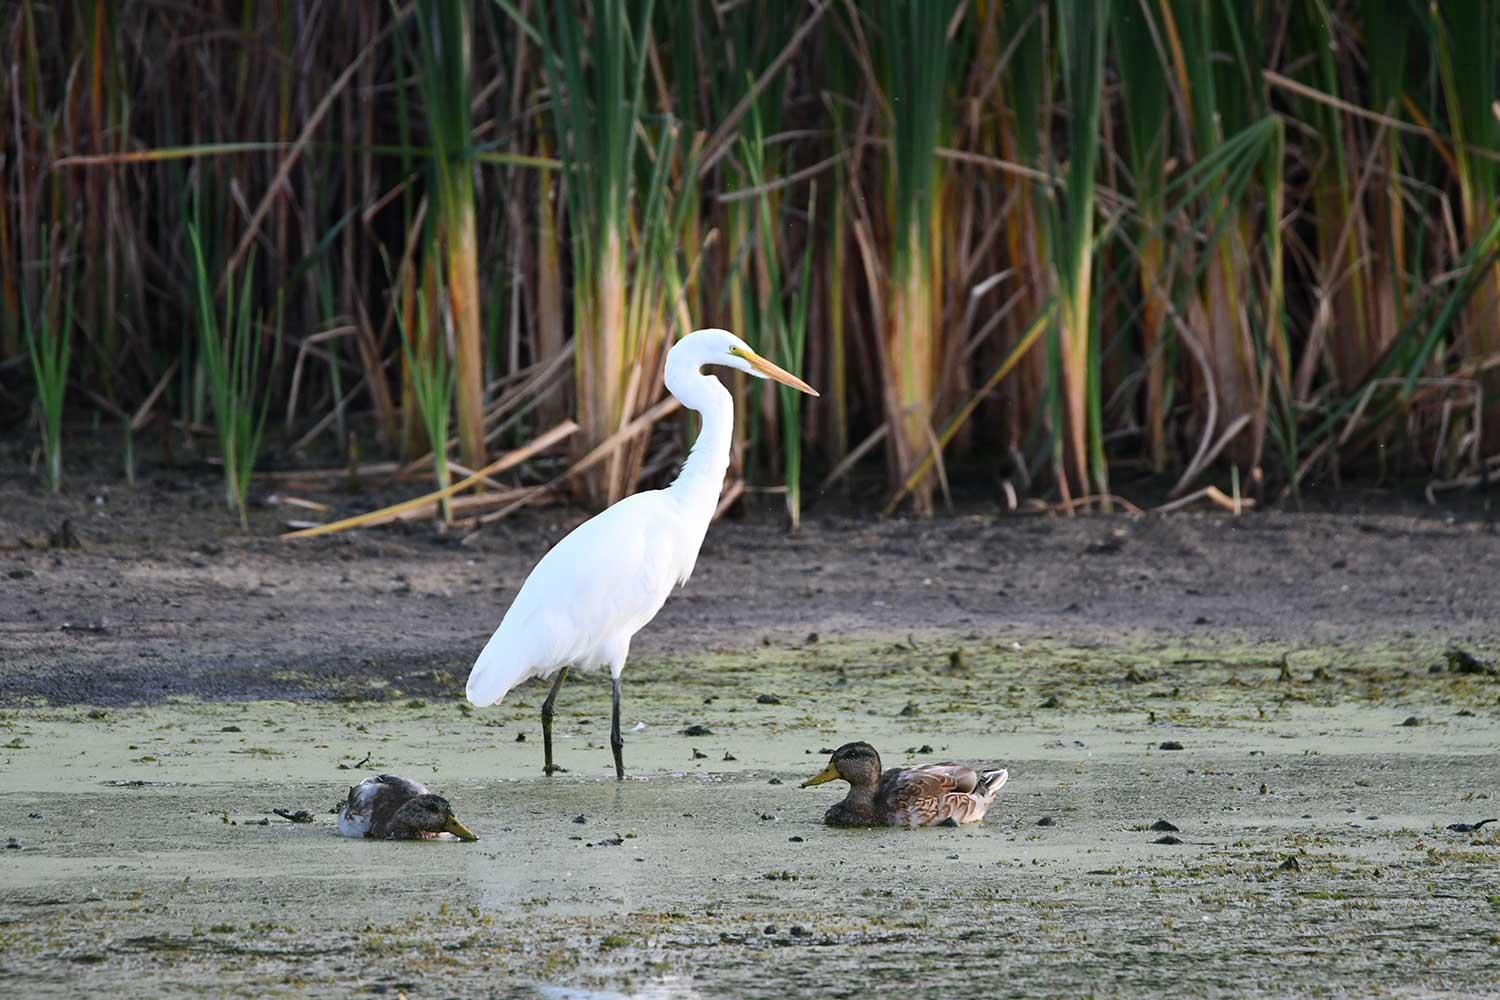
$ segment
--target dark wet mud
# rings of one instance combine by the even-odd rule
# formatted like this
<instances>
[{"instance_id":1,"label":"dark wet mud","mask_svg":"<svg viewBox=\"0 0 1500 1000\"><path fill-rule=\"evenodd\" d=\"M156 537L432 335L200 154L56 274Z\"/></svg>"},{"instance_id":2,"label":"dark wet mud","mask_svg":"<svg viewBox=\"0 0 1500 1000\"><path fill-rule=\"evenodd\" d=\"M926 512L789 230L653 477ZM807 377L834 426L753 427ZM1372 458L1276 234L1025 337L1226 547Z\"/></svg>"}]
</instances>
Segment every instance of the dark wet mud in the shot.
<instances>
[{"instance_id":1,"label":"dark wet mud","mask_svg":"<svg viewBox=\"0 0 1500 1000\"><path fill-rule=\"evenodd\" d=\"M930 522L810 515L799 535L789 538L774 517L775 498L760 498L751 518L714 524L692 578L631 645L636 660L800 644L810 633L831 641L890 636L972 641L1190 639L1271 642L1284 651L1375 639L1465 646L1497 641L1500 534L1484 515L1414 514L1389 498L1309 515L1281 509L1239 519L1216 514L1074 519L966 514ZM255 509L248 537L230 525L214 481L159 478L130 491L114 483L44 498L0 470L0 705L37 696L52 703L127 704L184 696L224 699L383 697L392 689L418 696L447 694L458 683L536 560L583 517L560 508L532 511L460 538L421 527L397 527L290 543L275 538L295 509ZM311 493L341 514L370 509L377 497ZM63 521L71 523L81 548L47 548Z\"/></svg>"}]
</instances>

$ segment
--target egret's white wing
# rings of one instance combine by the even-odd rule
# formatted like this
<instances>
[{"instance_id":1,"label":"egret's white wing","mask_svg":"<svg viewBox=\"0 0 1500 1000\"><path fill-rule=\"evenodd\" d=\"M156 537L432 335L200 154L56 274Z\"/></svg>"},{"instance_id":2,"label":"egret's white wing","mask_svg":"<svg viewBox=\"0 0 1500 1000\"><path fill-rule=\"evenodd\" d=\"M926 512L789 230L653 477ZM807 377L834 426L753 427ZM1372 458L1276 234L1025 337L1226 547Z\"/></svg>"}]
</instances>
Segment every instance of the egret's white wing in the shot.
<instances>
[{"instance_id":1,"label":"egret's white wing","mask_svg":"<svg viewBox=\"0 0 1500 1000\"><path fill-rule=\"evenodd\" d=\"M604 650L617 647L654 616L696 557L697 545L682 535L681 519L673 498L661 490L631 495L578 527L546 554L529 575L501 623L476 660L467 685L467 696L475 705L491 705L528 677L548 675L566 664L598 667Z\"/></svg>"}]
</instances>

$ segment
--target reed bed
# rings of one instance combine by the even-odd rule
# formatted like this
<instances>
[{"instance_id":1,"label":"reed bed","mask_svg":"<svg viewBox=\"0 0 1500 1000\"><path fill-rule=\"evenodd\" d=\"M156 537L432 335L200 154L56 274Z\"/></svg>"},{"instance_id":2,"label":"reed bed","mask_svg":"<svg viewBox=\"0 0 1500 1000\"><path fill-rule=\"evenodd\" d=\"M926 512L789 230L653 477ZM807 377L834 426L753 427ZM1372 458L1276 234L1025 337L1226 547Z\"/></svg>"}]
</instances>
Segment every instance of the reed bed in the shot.
<instances>
[{"instance_id":1,"label":"reed bed","mask_svg":"<svg viewBox=\"0 0 1500 1000\"><path fill-rule=\"evenodd\" d=\"M740 409L729 496L784 493L790 523L837 482L870 509L932 511L957 488L1013 506L1030 498L1070 512L1130 499L1262 502L1343 476L1424 477L1441 490L1487 485L1500 449L1500 0L1424 3L987 0L357 0L339 1L18 0L0 11L0 425L34 443L38 481L66 487L64 440L119 420L132 478L143 439L164 462L193 456L221 463L232 507L271 464L436 479L437 495L409 509L472 526L549 497L600 505L670 478L694 431L663 395L660 362L675 338L697 326L727 326L826 392L814 405L735 377Z\"/></svg>"}]
</instances>

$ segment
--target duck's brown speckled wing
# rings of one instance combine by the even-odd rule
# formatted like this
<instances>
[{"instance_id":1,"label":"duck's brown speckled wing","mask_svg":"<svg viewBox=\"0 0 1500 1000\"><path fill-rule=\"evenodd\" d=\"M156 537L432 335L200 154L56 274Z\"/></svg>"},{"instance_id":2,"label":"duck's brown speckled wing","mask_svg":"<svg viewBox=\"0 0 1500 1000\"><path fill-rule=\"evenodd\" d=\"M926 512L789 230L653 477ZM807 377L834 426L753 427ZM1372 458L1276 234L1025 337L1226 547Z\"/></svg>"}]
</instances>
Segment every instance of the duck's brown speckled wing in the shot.
<instances>
[{"instance_id":1,"label":"duck's brown speckled wing","mask_svg":"<svg viewBox=\"0 0 1500 1000\"><path fill-rule=\"evenodd\" d=\"M1006 777L1004 772L980 772L968 766L951 763L940 763L887 770L883 773L876 801L877 807L889 822L897 825L926 826L951 821L959 824L981 820Z\"/></svg>"},{"instance_id":2,"label":"duck's brown speckled wing","mask_svg":"<svg viewBox=\"0 0 1500 1000\"><path fill-rule=\"evenodd\" d=\"M388 834L390 821L403 805L415 797L429 793L427 787L419 783L395 775L383 774L376 778L378 785L373 797L372 820L368 837L385 838Z\"/></svg>"}]
</instances>

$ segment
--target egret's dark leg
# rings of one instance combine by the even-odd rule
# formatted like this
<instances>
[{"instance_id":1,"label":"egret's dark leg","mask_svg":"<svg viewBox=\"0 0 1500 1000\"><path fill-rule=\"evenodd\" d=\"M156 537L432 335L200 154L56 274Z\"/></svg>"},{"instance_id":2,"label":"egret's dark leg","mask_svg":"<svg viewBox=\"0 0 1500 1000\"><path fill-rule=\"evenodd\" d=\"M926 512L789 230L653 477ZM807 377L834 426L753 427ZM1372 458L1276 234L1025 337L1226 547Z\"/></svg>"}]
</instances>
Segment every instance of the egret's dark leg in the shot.
<instances>
[{"instance_id":1,"label":"egret's dark leg","mask_svg":"<svg viewBox=\"0 0 1500 1000\"><path fill-rule=\"evenodd\" d=\"M623 782L624 774L622 756L622 750L624 743L620 728L620 703L621 685L619 676L614 676L613 681L613 687L612 694L613 702L611 736L611 742L618 780Z\"/></svg>"},{"instance_id":2,"label":"egret's dark leg","mask_svg":"<svg viewBox=\"0 0 1500 1000\"><path fill-rule=\"evenodd\" d=\"M542 706L541 713L544 741L544 754L545 758L544 773L549 776L556 772L566 772L565 768L554 765L552 751L552 732L551 725L554 713L554 704L560 688L568 672L566 665L559 671L550 691Z\"/></svg>"}]
</instances>

